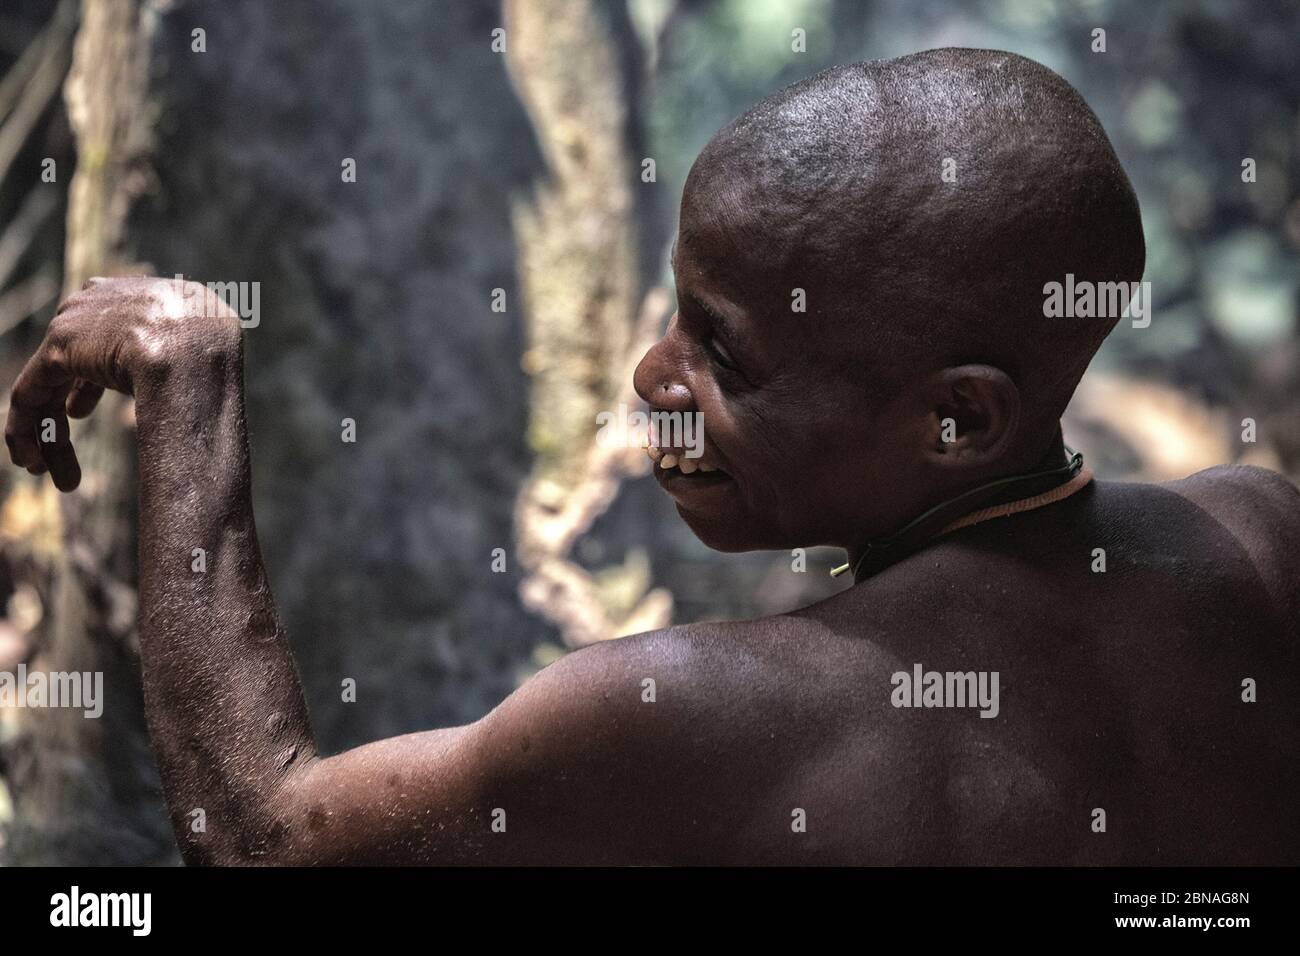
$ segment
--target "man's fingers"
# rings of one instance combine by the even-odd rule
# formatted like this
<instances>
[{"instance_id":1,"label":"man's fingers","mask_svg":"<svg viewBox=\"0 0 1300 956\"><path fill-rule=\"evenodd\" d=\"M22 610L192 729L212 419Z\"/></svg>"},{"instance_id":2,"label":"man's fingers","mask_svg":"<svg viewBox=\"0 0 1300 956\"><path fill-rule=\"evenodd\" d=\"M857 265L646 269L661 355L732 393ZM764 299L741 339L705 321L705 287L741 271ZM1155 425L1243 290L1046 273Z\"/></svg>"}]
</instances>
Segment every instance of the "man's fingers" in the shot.
<instances>
[{"instance_id":1,"label":"man's fingers","mask_svg":"<svg viewBox=\"0 0 1300 956\"><path fill-rule=\"evenodd\" d=\"M78 378L66 402L66 410L69 417L75 419L80 419L89 415L96 406L104 391L103 387Z\"/></svg>"},{"instance_id":2,"label":"man's fingers","mask_svg":"<svg viewBox=\"0 0 1300 956\"><path fill-rule=\"evenodd\" d=\"M62 417L65 425L63 441L67 441L66 418L63 405L74 381L61 360L52 359L46 348L42 347L24 367L13 388L5 431L5 440L14 464L29 469L45 466L48 462L40 446L43 421L53 418ZM51 436L47 426L43 434Z\"/></svg>"},{"instance_id":3,"label":"man's fingers","mask_svg":"<svg viewBox=\"0 0 1300 956\"><path fill-rule=\"evenodd\" d=\"M5 439L13 462L34 475L42 475L48 470L59 491L71 491L77 487L81 478L81 470L70 440L70 423L60 398L59 403L42 411L34 411L15 402L11 403L5 434Z\"/></svg>"},{"instance_id":4,"label":"man's fingers","mask_svg":"<svg viewBox=\"0 0 1300 956\"><path fill-rule=\"evenodd\" d=\"M44 468L44 461L37 443L37 418L30 410L11 400L5 431L5 439L13 464L30 470L36 467Z\"/></svg>"},{"instance_id":5,"label":"man's fingers","mask_svg":"<svg viewBox=\"0 0 1300 956\"><path fill-rule=\"evenodd\" d=\"M57 489L63 492L73 491L81 481L81 470L70 439L70 423L61 401L58 406L41 420L38 435L40 452Z\"/></svg>"}]
</instances>

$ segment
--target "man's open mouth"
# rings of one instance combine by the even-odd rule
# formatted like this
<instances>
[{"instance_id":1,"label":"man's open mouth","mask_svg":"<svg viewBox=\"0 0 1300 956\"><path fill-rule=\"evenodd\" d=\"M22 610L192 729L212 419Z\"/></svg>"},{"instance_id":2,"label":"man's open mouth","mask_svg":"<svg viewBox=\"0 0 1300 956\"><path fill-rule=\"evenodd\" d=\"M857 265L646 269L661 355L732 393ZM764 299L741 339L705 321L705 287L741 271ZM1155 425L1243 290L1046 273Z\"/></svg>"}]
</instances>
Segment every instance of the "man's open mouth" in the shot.
<instances>
[{"instance_id":1,"label":"man's open mouth","mask_svg":"<svg viewBox=\"0 0 1300 956\"><path fill-rule=\"evenodd\" d=\"M730 475L716 466L699 458L690 458L680 451L667 451L650 445L646 450L653 463L654 476L665 486L680 485L700 486L718 484L732 480Z\"/></svg>"}]
</instances>

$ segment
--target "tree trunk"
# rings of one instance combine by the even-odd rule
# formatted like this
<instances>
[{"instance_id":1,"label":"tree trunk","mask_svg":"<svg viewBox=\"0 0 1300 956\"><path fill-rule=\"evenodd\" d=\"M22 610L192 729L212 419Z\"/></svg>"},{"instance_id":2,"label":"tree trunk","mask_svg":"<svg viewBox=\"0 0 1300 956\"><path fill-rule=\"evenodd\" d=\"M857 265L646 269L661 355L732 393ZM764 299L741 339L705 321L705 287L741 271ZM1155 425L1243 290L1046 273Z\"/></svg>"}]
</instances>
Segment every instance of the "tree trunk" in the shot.
<instances>
[{"instance_id":1,"label":"tree trunk","mask_svg":"<svg viewBox=\"0 0 1300 956\"><path fill-rule=\"evenodd\" d=\"M529 438L538 460L515 509L518 557L527 574L520 591L526 604L558 626L570 647L667 625L673 605L667 590L649 590L649 563L640 552L595 576L572 556L574 546L611 504L624 478L649 470L642 449L604 446L596 442L598 415L639 405L630 383L635 364L657 334L668 307L666 292L654 288L641 304L639 188L655 188L640 177L640 158L633 154L636 94L625 58L631 45L613 31L628 24L606 17L595 3L552 0L507 0L507 51L516 88L527 108L551 174L530 202L517 205L515 217L528 344L525 366L533 377Z\"/></svg>"},{"instance_id":2,"label":"tree trunk","mask_svg":"<svg viewBox=\"0 0 1300 956\"><path fill-rule=\"evenodd\" d=\"M94 720L75 707L19 710L16 739L10 743L7 775L14 813L7 840L9 862L20 864L150 864L175 858L174 844L165 819L145 729L135 649L134 546L135 465L130 400L110 392L92 417L73 432L84 476L78 493L58 499L64 545L55 560L48 589L49 609L42 622L29 671L102 673L102 716ZM151 137L147 96L151 11L149 0L85 0L64 95L77 144L78 164L70 188L64 292L73 292L91 275L130 271L127 217L145 185ZM38 494L57 495L47 480Z\"/></svg>"}]
</instances>

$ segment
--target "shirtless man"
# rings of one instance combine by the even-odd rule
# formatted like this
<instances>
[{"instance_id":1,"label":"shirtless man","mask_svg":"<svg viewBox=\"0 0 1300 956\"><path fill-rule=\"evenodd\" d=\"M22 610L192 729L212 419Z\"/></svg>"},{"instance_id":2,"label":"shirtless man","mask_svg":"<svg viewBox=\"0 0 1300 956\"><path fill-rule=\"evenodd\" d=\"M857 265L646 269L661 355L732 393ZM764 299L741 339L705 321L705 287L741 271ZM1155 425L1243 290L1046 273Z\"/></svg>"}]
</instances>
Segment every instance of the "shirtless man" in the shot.
<instances>
[{"instance_id":1,"label":"shirtless man","mask_svg":"<svg viewBox=\"0 0 1300 956\"><path fill-rule=\"evenodd\" d=\"M724 551L835 545L847 550L856 585L821 604L770 619L673 627L580 650L545 669L476 724L379 741L335 756L320 755L260 556L251 503L239 326L203 289L150 279L95 280L65 303L14 388L6 436L13 461L71 491L80 477L67 429L109 387L136 396L140 469L140 638L148 721L178 842L188 863L1100 864L1300 863L1296 730L1300 493L1274 473L1229 465L1164 485L1095 483L1067 464L1058 419L1096 348L1118 318L1045 318L1046 282L1140 280L1145 251L1136 198L1097 120L1075 91L1045 67L1007 53L945 50L830 70L772 96L721 131L695 163L685 190L674 260L680 311L636 371L636 388L653 409L703 414L707 471L655 468L682 516L705 543ZM996 707L895 706L915 669L999 675ZM1002 514L946 531L953 521L1000 504ZM206 809L207 833L191 832L190 811ZM207 573L190 570L194 547L207 549ZM55 420L56 440L41 442L42 420Z\"/></svg>"}]
</instances>

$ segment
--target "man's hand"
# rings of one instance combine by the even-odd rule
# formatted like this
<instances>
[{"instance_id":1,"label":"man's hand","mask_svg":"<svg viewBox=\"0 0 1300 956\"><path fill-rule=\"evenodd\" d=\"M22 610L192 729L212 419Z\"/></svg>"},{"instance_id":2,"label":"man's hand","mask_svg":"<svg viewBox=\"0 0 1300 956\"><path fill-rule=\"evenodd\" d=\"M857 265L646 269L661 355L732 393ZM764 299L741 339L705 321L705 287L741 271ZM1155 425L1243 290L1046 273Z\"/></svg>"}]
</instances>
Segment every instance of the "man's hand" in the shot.
<instances>
[{"instance_id":1,"label":"man's hand","mask_svg":"<svg viewBox=\"0 0 1300 956\"><path fill-rule=\"evenodd\" d=\"M57 489L67 492L79 486L81 472L69 434L69 419L89 416L106 388L134 395L140 380L161 375L180 364L189 369L206 356L238 356L240 337L238 318L222 299L198 283L141 277L120 279L92 278L80 291L61 304L39 349L21 372L13 388L5 436L12 462L36 475L49 471Z\"/></svg>"}]
</instances>

